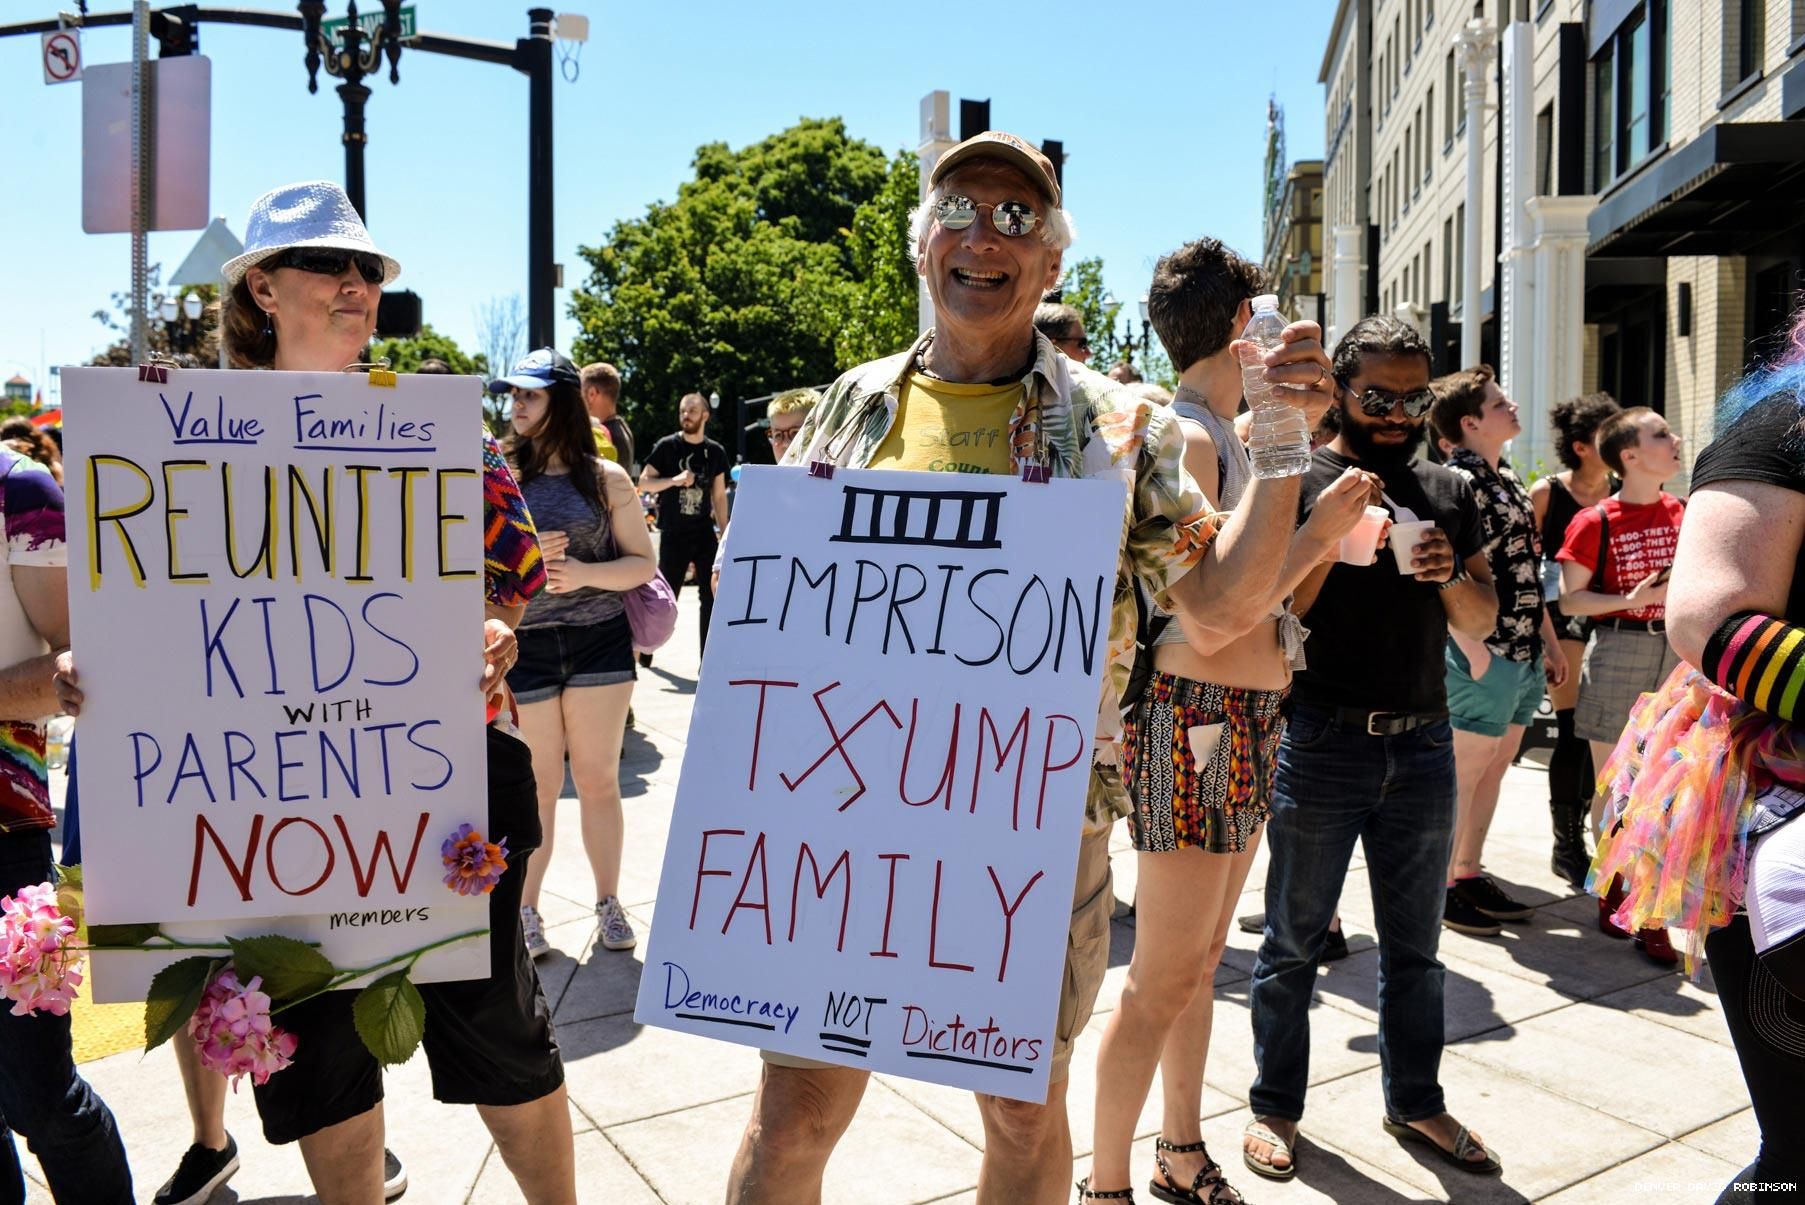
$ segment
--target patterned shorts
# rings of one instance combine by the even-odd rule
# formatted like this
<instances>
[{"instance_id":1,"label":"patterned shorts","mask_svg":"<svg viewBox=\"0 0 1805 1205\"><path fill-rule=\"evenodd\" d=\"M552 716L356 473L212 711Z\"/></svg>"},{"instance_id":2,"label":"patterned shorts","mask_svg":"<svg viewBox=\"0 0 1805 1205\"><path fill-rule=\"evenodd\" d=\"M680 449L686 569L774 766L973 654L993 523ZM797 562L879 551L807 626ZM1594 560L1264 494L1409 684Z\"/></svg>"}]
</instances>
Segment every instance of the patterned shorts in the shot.
<instances>
[{"instance_id":1,"label":"patterned shorts","mask_svg":"<svg viewBox=\"0 0 1805 1205\"><path fill-rule=\"evenodd\" d=\"M1125 731L1123 750L1135 807L1129 821L1135 849L1145 852L1170 852L1194 846L1216 854L1242 852L1268 817L1284 720L1280 711L1287 692L1224 687L1155 671Z\"/></svg>"}]
</instances>

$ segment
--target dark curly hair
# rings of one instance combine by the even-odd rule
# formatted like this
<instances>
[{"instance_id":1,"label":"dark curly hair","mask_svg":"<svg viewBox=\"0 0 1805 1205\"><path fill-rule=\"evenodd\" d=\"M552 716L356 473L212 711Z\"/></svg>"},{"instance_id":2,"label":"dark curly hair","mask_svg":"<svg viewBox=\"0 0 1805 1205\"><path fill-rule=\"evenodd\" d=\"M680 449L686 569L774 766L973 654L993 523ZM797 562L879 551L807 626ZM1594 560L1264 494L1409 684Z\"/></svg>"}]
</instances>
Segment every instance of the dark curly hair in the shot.
<instances>
[{"instance_id":1,"label":"dark curly hair","mask_svg":"<svg viewBox=\"0 0 1805 1205\"><path fill-rule=\"evenodd\" d=\"M1557 404L1550 410L1550 421L1557 437L1555 450L1558 460L1568 469L1577 470L1580 466L1579 456L1572 450L1575 443L1592 443L1601 425L1622 411L1619 403L1608 393L1600 391L1579 396Z\"/></svg>"},{"instance_id":2,"label":"dark curly hair","mask_svg":"<svg viewBox=\"0 0 1805 1205\"><path fill-rule=\"evenodd\" d=\"M1426 367L1433 371L1433 358L1428 343L1414 326L1392 316L1372 316L1359 321L1341 337L1334 350L1332 360L1332 375L1344 386L1360 371L1362 358L1368 355L1394 357L1421 355Z\"/></svg>"},{"instance_id":3,"label":"dark curly hair","mask_svg":"<svg viewBox=\"0 0 1805 1205\"><path fill-rule=\"evenodd\" d=\"M1148 295L1148 319L1178 372L1221 351L1236 337L1235 318L1242 303L1267 291L1265 270L1212 237L1190 242L1161 258L1155 267Z\"/></svg>"}]
</instances>

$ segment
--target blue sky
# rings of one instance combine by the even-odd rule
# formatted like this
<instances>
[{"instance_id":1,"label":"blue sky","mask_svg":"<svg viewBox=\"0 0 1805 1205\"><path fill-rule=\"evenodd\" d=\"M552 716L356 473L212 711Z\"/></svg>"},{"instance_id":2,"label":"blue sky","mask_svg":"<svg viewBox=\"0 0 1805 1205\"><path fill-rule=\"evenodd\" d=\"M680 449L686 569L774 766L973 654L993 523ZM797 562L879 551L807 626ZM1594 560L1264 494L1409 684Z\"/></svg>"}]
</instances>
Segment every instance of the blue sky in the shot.
<instances>
[{"instance_id":1,"label":"blue sky","mask_svg":"<svg viewBox=\"0 0 1805 1205\"><path fill-rule=\"evenodd\" d=\"M563 9L591 19L577 82L556 84L556 248L572 287L586 275L576 249L677 190L700 143L746 145L807 116L842 115L852 133L891 151L917 145L919 100L935 88L959 97L990 98L993 124L1036 141L1058 137L1066 146L1066 203L1080 230L1072 255L1104 257L1108 285L1122 299L1139 297L1156 256L1188 238L1210 233L1254 256L1260 251L1260 177L1268 94L1287 108L1290 157L1320 156L1324 130L1317 77L1333 0L1288 0L1281 8L1219 0L852 5L804 0L665 0L652 4L570 0ZM526 289L526 78L507 68L404 52L399 86L377 78L368 112L368 209L373 238L405 266L400 284L423 295L426 320L474 351L479 305ZM40 384L45 364L83 362L109 340L91 313L129 283L129 237L81 232L81 85L44 86L36 36L0 39L0 159L8 174L0 231L0 379L19 371ZM200 44L213 63L211 205L241 237L249 203L274 185L307 178L343 179L340 104L329 76L309 95L299 34L203 25ZM509 42L526 31L525 7L488 0L415 0L421 30ZM129 27L88 31L83 52L88 64L129 60ZM197 231L151 235L150 258L171 273L199 235ZM57 0L10 0L6 21L54 16ZM558 296L560 347L574 334L564 290ZM291 4L244 2L292 13ZM126 7L97 0L94 12Z\"/></svg>"}]
</instances>

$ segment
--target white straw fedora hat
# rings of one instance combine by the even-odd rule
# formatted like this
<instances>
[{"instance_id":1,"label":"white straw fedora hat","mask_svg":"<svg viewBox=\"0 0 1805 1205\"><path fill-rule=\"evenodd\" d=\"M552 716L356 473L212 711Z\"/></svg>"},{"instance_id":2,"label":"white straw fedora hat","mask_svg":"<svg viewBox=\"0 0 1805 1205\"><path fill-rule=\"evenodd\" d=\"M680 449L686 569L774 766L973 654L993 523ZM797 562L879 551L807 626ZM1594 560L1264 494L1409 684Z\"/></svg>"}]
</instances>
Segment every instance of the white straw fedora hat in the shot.
<instances>
[{"instance_id":1,"label":"white straw fedora hat","mask_svg":"<svg viewBox=\"0 0 1805 1205\"><path fill-rule=\"evenodd\" d=\"M384 286L396 280L401 270L398 262L375 247L359 215L340 186L328 181L309 181L282 186L263 195L253 205L247 219L244 252L223 264L222 274L229 288L236 286L247 270L282 250L298 247L333 248L373 254L382 259L385 267Z\"/></svg>"}]
</instances>

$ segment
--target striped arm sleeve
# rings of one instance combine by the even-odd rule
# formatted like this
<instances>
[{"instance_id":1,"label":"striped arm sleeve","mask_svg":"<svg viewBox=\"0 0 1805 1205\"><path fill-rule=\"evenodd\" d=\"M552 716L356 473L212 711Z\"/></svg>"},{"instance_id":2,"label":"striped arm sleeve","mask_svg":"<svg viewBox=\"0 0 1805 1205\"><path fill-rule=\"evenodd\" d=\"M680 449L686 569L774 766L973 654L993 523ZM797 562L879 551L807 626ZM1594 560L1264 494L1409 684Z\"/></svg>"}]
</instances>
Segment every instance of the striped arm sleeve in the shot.
<instances>
[{"instance_id":1,"label":"striped arm sleeve","mask_svg":"<svg viewBox=\"0 0 1805 1205\"><path fill-rule=\"evenodd\" d=\"M1802 692L1805 688L1805 628L1762 613L1745 610L1726 619L1712 635L1706 645L1703 670L1713 682L1753 707L1789 722L1797 721Z\"/></svg>"}]
</instances>

